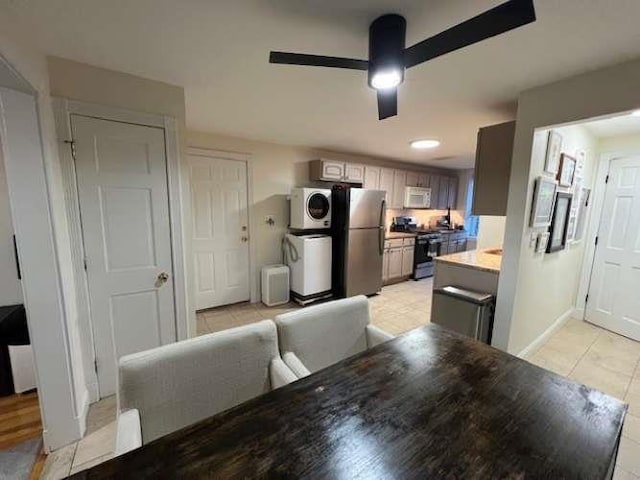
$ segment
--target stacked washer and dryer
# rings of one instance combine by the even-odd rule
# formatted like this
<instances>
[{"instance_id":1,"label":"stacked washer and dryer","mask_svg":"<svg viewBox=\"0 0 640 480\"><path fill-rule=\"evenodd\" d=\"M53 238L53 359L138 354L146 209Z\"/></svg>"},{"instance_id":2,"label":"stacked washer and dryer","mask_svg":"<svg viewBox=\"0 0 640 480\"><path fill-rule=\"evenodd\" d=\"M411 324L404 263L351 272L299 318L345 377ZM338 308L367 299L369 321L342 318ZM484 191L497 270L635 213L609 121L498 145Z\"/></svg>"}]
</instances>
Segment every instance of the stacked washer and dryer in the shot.
<instances>
[{"instance_id":1,"label":"stacked washer and dryer","mask_svg":"<svg viewBox=\"0 0 640 480\"><path fill-rule=\"evenodd\" d=\"M290 203L290 233L286 234L283 243L285 262L290 267L290 285L291 295L298 304L305 305L320 300L332 297L332 239L330 235L323 232L329 232L331 225L331 190L327 189L299 187L292 189Z\"/></svg>"}]
</instances>

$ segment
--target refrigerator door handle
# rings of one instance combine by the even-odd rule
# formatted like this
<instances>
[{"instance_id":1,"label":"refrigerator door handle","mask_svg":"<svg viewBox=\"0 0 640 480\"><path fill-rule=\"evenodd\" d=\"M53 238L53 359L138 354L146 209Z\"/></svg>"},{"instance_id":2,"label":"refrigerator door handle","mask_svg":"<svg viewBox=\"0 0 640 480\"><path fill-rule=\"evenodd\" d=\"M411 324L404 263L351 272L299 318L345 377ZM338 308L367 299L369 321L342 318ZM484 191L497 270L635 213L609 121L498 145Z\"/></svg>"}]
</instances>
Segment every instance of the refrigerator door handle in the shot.
<instances>
[{"instance_id":1,"label":"refrigerator door handle","mask_svg":"<svg viewBox=\"0 0 640 480\"><path fill-rule=\"evenodd\" d=\"M379 252L381 256L384 254L384 235L385 231L384 220L385 222L384 216L386 208L386 200L383 199L381 203L380 215L379 228Z\"/></svg>"}]
</instances>

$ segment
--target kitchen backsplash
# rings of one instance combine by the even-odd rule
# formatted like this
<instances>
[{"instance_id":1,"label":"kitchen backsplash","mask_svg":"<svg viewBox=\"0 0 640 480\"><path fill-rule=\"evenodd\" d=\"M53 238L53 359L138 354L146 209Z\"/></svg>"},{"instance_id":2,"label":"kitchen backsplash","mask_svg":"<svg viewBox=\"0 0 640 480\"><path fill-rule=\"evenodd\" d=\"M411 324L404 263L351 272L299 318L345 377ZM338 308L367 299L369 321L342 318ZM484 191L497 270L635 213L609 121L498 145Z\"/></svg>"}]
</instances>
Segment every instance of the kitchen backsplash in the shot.
<instances>
[{"instance_id":1,"label":"kitchen backsplash","mask_svg":"<svg viewBox=\"0 0 640 480\"><path fill-rule=\"evenodd\" d=\"M436 221L448 213L446 210L436 210L426 209L428 210L418 209L414 210L408 209L388 209L386 213L386 228L389 229L393 221L393 218L399 216L407 216L414 217L419 227L422 228L423 224L427 229L430 223L434 228L436 225ZM463 224L464 220L463 211L451 210L451 220L456 225Z\"/></svg>"}]
</instances>

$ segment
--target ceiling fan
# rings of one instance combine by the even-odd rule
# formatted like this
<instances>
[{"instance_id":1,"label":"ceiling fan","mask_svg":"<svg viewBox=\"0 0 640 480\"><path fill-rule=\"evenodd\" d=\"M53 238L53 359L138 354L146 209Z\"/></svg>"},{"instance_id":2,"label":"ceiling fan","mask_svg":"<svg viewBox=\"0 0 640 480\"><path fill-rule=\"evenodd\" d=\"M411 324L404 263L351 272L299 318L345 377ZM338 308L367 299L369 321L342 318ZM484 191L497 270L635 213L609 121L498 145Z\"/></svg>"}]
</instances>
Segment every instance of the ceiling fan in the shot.
<instances>
[{"instance_id":1,"label":"ceiling fan","mask_svg":"<svg viewBox=\"0 0 640 480\"><path fill-rule=\"evenodd\" d=\"M445 54L530 23L536 20L533 0L511 0L405 49L406 19L398 14L383 15L372 22L369 31L369 59L367 60L274 51L270 52L269 63L340 68L368 71L368 85L377 91L378 111L380 120L397 115L397 88L404 80L405 69L412 67Z\"/></svg>"}]
</instances>

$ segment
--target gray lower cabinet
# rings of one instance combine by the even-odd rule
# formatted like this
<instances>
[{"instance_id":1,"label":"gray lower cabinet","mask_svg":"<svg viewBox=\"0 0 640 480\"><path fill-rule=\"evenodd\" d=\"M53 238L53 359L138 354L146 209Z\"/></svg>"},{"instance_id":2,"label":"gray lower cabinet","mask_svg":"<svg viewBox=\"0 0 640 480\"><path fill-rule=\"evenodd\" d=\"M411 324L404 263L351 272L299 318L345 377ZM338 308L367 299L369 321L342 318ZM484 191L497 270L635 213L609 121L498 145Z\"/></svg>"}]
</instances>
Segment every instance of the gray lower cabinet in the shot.
<instances>
[{"instance_id":1,"label":"gray lower cabinet","mask_svg":"<svg viewBox=\"0 0 640 480\"><path fill-rule=\"evenodd\" d=\"M384 283L392 283L393 280L405 278L413 274L413 270L414 250L415 238L399 238L397 239L389 239L385 241L385 248L383 254L383 268L382 277Z\"/></svg>"}]
</instances>

